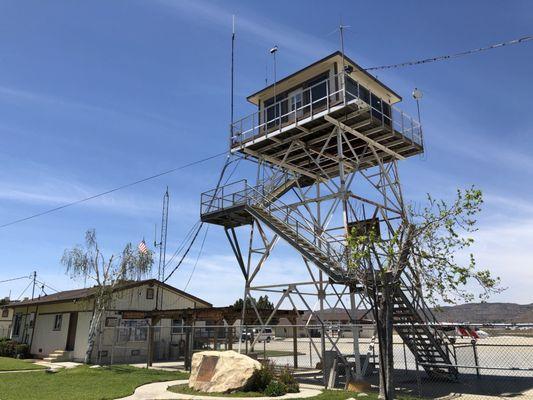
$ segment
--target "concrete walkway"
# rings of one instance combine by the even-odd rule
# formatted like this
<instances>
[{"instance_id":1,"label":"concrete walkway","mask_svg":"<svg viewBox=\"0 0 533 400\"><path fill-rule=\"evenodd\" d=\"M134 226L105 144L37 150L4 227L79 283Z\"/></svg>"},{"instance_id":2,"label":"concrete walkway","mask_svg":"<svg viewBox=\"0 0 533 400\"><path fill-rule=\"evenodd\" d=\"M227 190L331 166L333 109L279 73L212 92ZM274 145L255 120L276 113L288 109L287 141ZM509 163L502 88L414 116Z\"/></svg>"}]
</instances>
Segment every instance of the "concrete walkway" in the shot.
<instances>
[{"instance_id":1,"label":"concrete walkway","mask_svg":"<svg viewBox=\"0 0 533 400\"><path fill-rule=\"evenodd\" d=\"M199 396L175 393L167 391L167 387L188 383L188 380L174 380L176 381L158 382L141 386L136 389L133 395L116 400L152 400L169 399L196 400L200 399L213 400L228 400L228 397ZM277 399L300 399L312 397L319 395L322 391L312 388L306 386L308 385L300 385L300 392L287 394L276 398ZM272 397L239 397L239 400L272 400Z\"/></svg>"},{"instance_id":2,"label":"concrete walkway","mask_svg":"<svg viewBox=\"0 0 533 400\"><path fill-rule=\"evenodd\" d=\"M54 371L61 369L69 369L74 368L83 364L72 362L59 362L51 363L39 360L34 362L34 364L39 365L46 368L40 369L14 370L0 371L0 374L13 373L41 372L46 370L46 369Z\"/></svg>"}]
</instances>

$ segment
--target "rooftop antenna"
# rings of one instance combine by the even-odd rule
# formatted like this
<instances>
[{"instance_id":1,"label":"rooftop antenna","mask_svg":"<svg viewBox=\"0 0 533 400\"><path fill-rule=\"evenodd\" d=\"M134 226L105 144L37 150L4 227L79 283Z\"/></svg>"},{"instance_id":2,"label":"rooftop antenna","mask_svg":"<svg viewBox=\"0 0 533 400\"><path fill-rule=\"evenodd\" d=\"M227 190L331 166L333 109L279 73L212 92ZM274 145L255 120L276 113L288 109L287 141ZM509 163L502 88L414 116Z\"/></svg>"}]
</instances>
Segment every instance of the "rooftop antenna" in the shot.
<instances>
[{"instance_id":1,"label":"rooftop antenna","mask_svg":"<svg viewBox=\"0 0 533 400\"><path fill-rule=\"evenodd\" d=\"M342 59L342 69L344 75L345 69L345 61L344 42L344 30L345 26L342 23L342 16L340 16L340 22L339 26L340 40L341 49Z\"/></svg>"},{"instance_id":2,"label":"rooftop antenna","mask_svg":"<svg viewBox=\"0 0 533 400\"><path fill-rule=\"evenodd\" d=\"M32 290L32 295L31 299L33 300L34 299L36 283L36 278L37 274L35 270L32 275L33 282L32 285L33 285Z\"/></svg>"},{"instance_id":3,"label":"rooftop antenna","mask_svg":"<svg viewBox=\"0 0 533 400\"><path fill-rule=\"evenodd\" d=\"M422 91L415 87L412 93L412 98L416 101L417 109L417 113L420 130L420 137L423 138L422 133L421 115L420 110L420 101L423 97L423 95ZM425 160L427 156L426 153L427 149L424 149L424 151L421 155L422 160Z\"/></svg>"},{"instance_id":4,"label":"rooftop antenna","mask_svg":"<svg viewBox=\"0 0 533 400\"><path fill-rule=\"evenodd\" d=\"M165 275L166 251L167 241L168 213L169 203L169 197L168 186L163 197L162 215L161 226L160 239L159 243L154 243L155 247L159 247L159 253L158 276L158 280L161 281L164 279Z\"/></svg>"},{"instance_id":5,"label":"rooftop antenna","mask_svg":"<svg viewBox=\"0 0 533 400\"><path fill-rule=\"evenodd\" d=\"M412 93L412 94L413 99L415 99L417 107L418 119L419 123L421 123L420 112L419 100L421 100L423 96L423 94L419 89L415 87Z\"/></svg>"},{"instance_id":6,"label":"rooftop antenna","mask_svg":"<svg viewBox=\"0 0 533 400\"><path fill-rule=\"evenodd\" d=\"M276 101L276 84L277 80L276 69L276 62L277 64L276 58L276 54L278 50L278 46L276 44L275 46L271 48L269 52L273 55L273 77L274 81L273 85L274 93L274 104Z\"/></svg>"},{"instance_id":7,"label":"rooftop antenna","mask_svg":"<svg viewBox=\"0 0 533 400\"><path fill-rule=\"evenodd\" d=\"M230 122L231 136L233 139L233 133L234 111L234 55L235 33L235 15L233 15L232 18L232 28L231 51L231 111Z\"/></svg>"},{"instance_id":8,"label":"rooftop antenna","mask_svg":"<svg viewBox=\"0 0 533 400\"><path fill-rule=\"evenodd\" d=\"M268 56L265 60L265 87L269 86L268 85Z\"/></svg>"}]
</instances>

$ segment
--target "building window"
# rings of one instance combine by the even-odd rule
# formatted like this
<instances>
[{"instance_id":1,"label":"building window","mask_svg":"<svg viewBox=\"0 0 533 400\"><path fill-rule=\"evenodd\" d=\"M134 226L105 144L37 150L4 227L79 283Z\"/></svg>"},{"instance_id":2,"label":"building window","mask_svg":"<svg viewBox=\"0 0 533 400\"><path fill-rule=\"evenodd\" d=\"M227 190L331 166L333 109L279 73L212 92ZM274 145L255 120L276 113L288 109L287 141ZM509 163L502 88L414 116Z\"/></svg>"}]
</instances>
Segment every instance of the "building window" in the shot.
<instances>
[{"instance_id":1,"label":"building window","mask_svg":"<svg viewBox=\"0 0 533 400\"><path fill-rule=\"evenodd\" d=\"M119 329L119 342L143 341L147 341L148 328L149 330L148 323L144 320L123 320Z\"/></svg>"},{"instance_id":2,"label":"building window","mask_svg":"<svg viewBox=\"0 0 533 400\"><path fill-rule=\"evenodd\" d=\"M148 288L146 292L146 299L154 299L154 288Z\"/></svg>"},{"instance_id":3,"label":"building window","mask_svg":"<svg viewBox=\"0 0 533 400\"><path fill-rule=\"evenodd\" d=\"M22 316L21 314L16 314L14 319L13 326L13 336L18 336L20 333L21 322Z\"/></svg>"},{"instance_id":4,"label":"building window","mask_svg":"<svg viewBox=\"0 0 533 400\"><path fill-rule=\"evenodd\" d=\"M173 321L172 319L172 326L171 333L174 334L182 334L183 332L183 320L178 319L174 319Z\"/></svg>"},{"instance_id":5,"label":"building window","mask_svg":"<svg viewBox=\"0 0 533 400\"><path fill-rule=\"evenodd\" d=\"M108 356L108 351L106 350L103 350L99 351L99 357L102 357L103 358Z\"/></svg>"},{"instance_id":6,"label":"building window","mask_svg":"<svg viewBox=\"0 0 533 400\"><path fill-rule=\"evenodd\" d=\"M2 316L3 318L7 318L9 315L9 309L6 307L5 306L2 310Z\"/></svg>"},{"instance_id":7,"label":"building window","mask_svg":"<svg viewBox=\"0 0 533 400\"><path fill-rule=\"evenodd\" d=\"M62 320L62 314L57 314L56 316L55 314L53 330L55 331L59 331L61 330Z\"/></svg>"},{"instance_id":8,"label":"building window","mask_svg":"<svg viewBox=\"0 0 533 400\"><path fill-rule=\"evenodd\" d=\"M115 317L107 317L105 321L105 326L108 327L116 327L117 325L117 318Z\"/></svg>"},{"instance_id":9,"label":"building window","mask_svg":"<svg viewBox=\"0 0 533 400\"><path fill-rule=\"evenodd\" d=\"M135 350L131 350L131 356L139 356L140 354L140 350L138 349L133 349Z\"/></svg>"}]
</instances>

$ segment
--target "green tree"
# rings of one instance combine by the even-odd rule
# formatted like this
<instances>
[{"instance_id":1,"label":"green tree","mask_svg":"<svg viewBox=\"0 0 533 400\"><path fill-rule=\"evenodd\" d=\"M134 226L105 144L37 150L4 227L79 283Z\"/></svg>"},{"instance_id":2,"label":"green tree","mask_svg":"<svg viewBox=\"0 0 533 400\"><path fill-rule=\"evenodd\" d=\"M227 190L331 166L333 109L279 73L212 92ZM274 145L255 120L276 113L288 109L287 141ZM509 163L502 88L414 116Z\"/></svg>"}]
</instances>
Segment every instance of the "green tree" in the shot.
<instances>
[{"instance_id":1,"label":"green tree","mask_svg":"<svg viewBox=\"0 0 533 400\"><path fill-rule=\"evenodd\" d=\"M89 329L88 346L84 361L89 364L94 346L97 330L104 314L111 301L112 293L121 282L141 279L150 273L153 263L153 254L149 249L145 252L140 251L129 242L118 256L112 255L108 258L104 256L97 242L95 229L86 231L84 247L79 245L65 251L60 262L66 267L67 273L74 279L81 278L92 281L95 285L94 302L94 310Z\"/></svg>"},{"instance_id":2,"label":"green tree","mask_svg":"<svg viewBox=\"0 0 533 400\"><path fill-rule=\"evenodd\" d=\"M466 302L472 301L476 296L465 287L469 281L477 282L481 290L479 296L483 301L493 292L502 290L499 283L499 278L494 278L488 269L478 269L474 257L471 253L466 262L458 261L457 253L466 251L475 241L470 235L476 230L476 217L481 210L483 200L481 191L473 187L465 190L458 190L456 199L450 203L427 196L427 205L418 210L410 206L393 231L392 237L382 238L374 229L364 233L353 231L349 238L350 262L349 266L360 282L365 282L372 293L379 293L373 305L374 313L379 329L378 336L383 365L380 381L380 398L394 399L393 368L393 309L395 292L402 289L401 276L408 273L412 284L422 297L432 304Z\"/></svg>"},{"instance_id":3,"label":"green tree","mask_svg":"<svg viewBox=\"0 0 533 400\"><path fill-rule=\"evenodd\" d=\"M252 303L253 301L259 310L274 310L274 304L269 301L268 295L264 296L260 296L257 300L252 297L247 297L246 302L246 308L249 309L253 308ZM233 305L234 309L239 311L243 309L244 302L242 298L239 298Z\"/></svg>"}]
</instances>

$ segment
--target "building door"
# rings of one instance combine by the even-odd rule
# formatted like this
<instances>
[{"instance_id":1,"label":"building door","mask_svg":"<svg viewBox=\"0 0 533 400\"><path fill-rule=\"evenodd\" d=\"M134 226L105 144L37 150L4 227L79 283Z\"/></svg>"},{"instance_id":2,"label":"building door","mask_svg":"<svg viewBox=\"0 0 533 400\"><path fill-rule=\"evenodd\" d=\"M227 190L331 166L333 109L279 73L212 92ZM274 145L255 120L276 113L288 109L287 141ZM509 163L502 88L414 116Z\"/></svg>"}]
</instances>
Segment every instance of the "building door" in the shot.
<instances>
[{"instance_id":1,"label":"building door","mask_svg":"<svg viewBox=\"0 0 533 400\"><path fill-rule=\"evenodd\" d=\"M302 118L304 114L303 104L303 100L302 89L300 88L296 90L291 92L290 92L288 96L289 100L289 111L293 112L289 115L290 121L298 120Z\"/></svg>"},{"instance_id":2,"label":"building door","mask_svg":"<svg viewBox=\"0 0 533 400\"><path fill-rule=\"evenodd\" d=\"M76 331L78 319L78 312L71 312L70 314L68 332L67 336L66 351L73 351L75 346Z\"/></svg>"}]
</instances>

